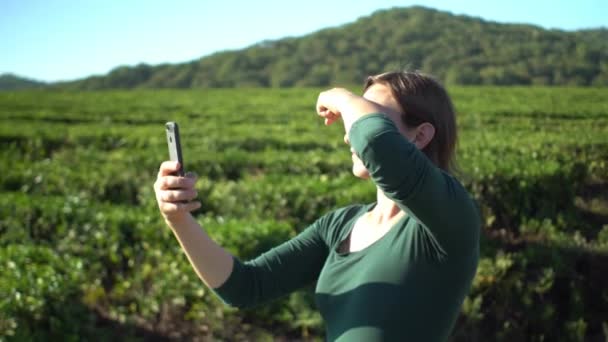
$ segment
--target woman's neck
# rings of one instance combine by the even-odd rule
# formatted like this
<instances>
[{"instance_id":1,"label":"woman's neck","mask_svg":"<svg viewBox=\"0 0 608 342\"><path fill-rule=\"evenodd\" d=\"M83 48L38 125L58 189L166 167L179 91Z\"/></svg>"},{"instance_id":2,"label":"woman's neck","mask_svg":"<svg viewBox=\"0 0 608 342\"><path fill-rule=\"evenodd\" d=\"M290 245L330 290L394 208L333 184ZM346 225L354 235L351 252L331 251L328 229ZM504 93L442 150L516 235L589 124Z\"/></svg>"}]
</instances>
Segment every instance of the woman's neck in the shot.
<instances>
[{"instance_id":1,"label":"woman's neck","mask_svg":"<svg viewBox=\"0 0 608 342\"><path fill-rule=\"evenodd\" d=\"M406 214L398 207L396 203L387 197L382 190L378 189L377 192L377 203L375 207L369 212L368 217L370 221L379 225L382 225L400 218Z\"/></svg>"}]
</instances>

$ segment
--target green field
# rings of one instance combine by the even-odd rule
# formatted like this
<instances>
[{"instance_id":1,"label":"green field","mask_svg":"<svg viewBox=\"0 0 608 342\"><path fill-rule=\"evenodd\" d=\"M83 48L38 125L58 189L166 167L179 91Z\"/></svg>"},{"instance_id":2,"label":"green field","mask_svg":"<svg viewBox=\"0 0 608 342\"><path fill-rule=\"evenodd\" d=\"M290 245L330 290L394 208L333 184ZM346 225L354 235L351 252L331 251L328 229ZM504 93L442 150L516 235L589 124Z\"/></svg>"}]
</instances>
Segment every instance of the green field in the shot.
<instances>
[{"instance_id":1,"label":"green field","mask_svg":"<svg viewBox=\"0 0 608 342\"><path fill-rule=\"evenodd\" d=\"M0 340L136 340L140 339L259 340L323 339L323 325L309 288L256 309L239 311L223 306L197 278L157 210L152 187L160 162L168 158L163 124L171 119L180 122L186 168L199 174L198 190L203 206L195 215L215 240L243 259L251 258L293 236L324 213L349 203L367 203L375 200L375 186L350 175L351 157L340 125L325 127L313 111L319 89L222 89L74 92L48 91L0 92L0 269ZM452 341L603 341L608 335L608 88L467 88L449 88L456 105L460 130L458 157L461 172L458 176L478 201L484 220L481 265L454 331Z\"/></svg>"}]
</instances>

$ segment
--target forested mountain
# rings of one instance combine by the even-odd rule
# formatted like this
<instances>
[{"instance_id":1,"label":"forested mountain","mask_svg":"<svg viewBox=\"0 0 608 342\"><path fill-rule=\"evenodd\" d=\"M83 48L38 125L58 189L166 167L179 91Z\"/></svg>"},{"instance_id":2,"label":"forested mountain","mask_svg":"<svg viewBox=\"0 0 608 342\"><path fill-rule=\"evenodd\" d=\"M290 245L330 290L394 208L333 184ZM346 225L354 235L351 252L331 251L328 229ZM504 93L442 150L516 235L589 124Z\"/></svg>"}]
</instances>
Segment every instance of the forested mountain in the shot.
<instances>
[{"instance_id":1,"label":"forested mountain","mask_svg":"<svg viewBox=\"0 0 608 342\"><path fill-rule=\"evenodd\" d=\"M44 83L28 79L16 76L17 75L9 74L0 74L0 90L16 90L23 89L40 88L45 86L46 84Z\"/></svg>"},{"instance_id":2,"label":"forested mountain","mask_svg":"<svg viewBox=\"0 0 608 342\"><path fill-rule=\"evenodd\" d=\"M502 24L420 7L385 9L340 27L324 29L306 36L261 42L243 50L219 52L188 63L152 66L143 64L132 67L120 67L105 75L57 85L61 87L81 89L170 87L174 88L259 86L266 87L323 86L334 84L360 84L367 75L391 69L418 69L435 75L448 84L543 85L608 85L608 28L575 31L547 30L536 26L520 24Z\"/></svg>"}]
</instances>

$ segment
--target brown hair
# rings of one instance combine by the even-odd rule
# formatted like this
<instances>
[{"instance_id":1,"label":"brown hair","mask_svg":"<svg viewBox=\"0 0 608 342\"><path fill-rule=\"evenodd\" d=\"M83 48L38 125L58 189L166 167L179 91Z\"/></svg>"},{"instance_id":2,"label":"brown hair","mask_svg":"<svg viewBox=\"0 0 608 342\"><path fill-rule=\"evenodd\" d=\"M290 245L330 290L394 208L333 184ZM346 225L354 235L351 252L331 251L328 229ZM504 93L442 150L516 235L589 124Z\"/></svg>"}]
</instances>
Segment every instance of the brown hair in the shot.
<instances>
[{"instance_id":1,"label":"brown hair","mask_svg":"<svg viewBox=\"0 0 608 342\"><path fill-rule=\"evenodd\" d=\"M422 150L432 162L442 169L449 173L456 171L456 166L454 158L457 139L457 131L453 104L445 88L436 80L432 77L418 72L395 71L367 77L364 87L364 91L374 84L383 84L389 86L393 95L403 110L401 117L404 124L408 127L416 127L425 122L432 124L436 130L434 136L427 146Z\"/></svg>"}]
</instances>

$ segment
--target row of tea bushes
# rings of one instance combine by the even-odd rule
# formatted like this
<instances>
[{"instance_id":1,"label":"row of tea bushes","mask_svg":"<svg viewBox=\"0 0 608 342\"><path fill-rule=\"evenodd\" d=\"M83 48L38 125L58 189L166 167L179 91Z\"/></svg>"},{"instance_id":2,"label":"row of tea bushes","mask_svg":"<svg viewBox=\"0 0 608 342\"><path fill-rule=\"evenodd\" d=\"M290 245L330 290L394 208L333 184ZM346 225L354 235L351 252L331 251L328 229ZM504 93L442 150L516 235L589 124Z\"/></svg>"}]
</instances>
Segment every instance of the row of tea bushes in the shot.
<instances>
[{"instance_id":1,"label":"row of tea bushes","mask_svg":"<svg viewBox=\"0 0 608 342\"><path fill-rule=\"evenodd\" d=\"M0 338L8 340L97 340L153 338L236 340L322 339L324 328L314 303L311 287L261 307L239 311L224 306L198 279L156 209L152 187L158 166L167 155L163 122L176 119L181 125L187 169L199 173L198 191L204 206L194 214L215 240L239 257L249 259L292 237L324 213L347 204L375 200L375 187L350 175L351 161L340 124L325 128L313 112L317 89L223 89L200 91L15 92L0 93L0 219L0 292L9 294L0 304ZM456 88L451 90L458 111L460 178L480 205L484 221L482 258L477 276L452 337L453 341L573 340L603 340L608 329L606 268L608 249L608 143L608 106L606 89L536 88Z\"/></svg>"}]
</instances>

